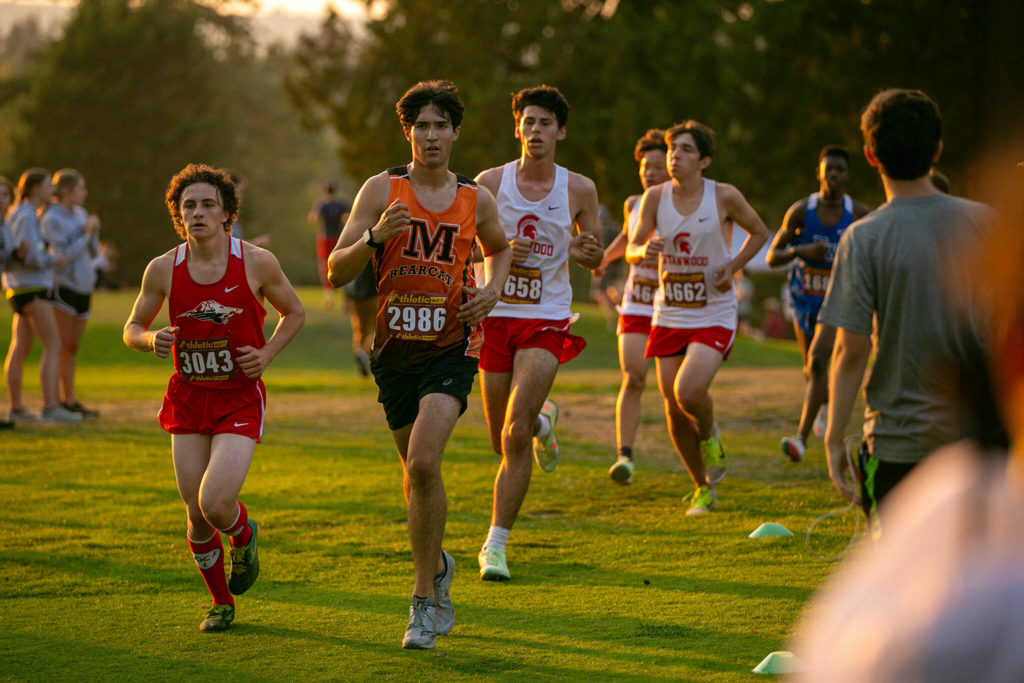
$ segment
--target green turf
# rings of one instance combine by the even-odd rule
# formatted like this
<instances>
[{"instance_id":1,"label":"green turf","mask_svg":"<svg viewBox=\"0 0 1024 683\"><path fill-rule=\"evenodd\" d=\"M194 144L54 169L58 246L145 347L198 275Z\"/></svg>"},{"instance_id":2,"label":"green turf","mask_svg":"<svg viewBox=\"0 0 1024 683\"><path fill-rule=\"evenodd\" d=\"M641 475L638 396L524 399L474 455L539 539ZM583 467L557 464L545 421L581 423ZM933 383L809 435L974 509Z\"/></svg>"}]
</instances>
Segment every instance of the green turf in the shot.
<instances>
[{"instance_id":1,"label":"green turf","mask_svg":"<svg viewBox=\"0 0 1024 683\"><path fill-rule=\"evenodd\" d=\"M308 325L266 374L269 398L267 430L241 495L261 529L261 578L238 602L235 626L223 635L196 631L209 598L184 543L184 512L174 485L168 437L155 422L170 363L126 349L119 338L132 295L100 293L80 356L79 398L102 409L102 417L77 426L23 426L0 437L0 678L23 680L493 680L741 680L770 651L782 649L802 606L831 568L804 544L804 532L815 517L840 505L825 476L820 441L812 444L806 462L792 466L778 452L778 438L791 431L800 403L799 355L792 343L763 344L741 339L713 391L731 472L720 488L720 507L704 518L686 519L682 499L692 488L667 439L652 372L645 400L634 485L618 487L605 474L614 452L613 409L618 382L614 340L594 306L578 306L584 315L576 329L591 340L587 352L560 371L552 396L561 404L562 463L552 475L537 471L507 549L513 580L505 585L478 581L475 556L486 533L497 458L488 448L477 392L452 436L443 467L450 508L445 546L458 562L451 593L458 613L455 630L428 653L400 649L413 584L399 466L372 384L355 375L344 317L321 309L319 291L303 290ZM797 534L793 537L749 540L746 536L764 521L780 522ZM839 525L816 536L826 554L843 546L850 528ZM27 404L39 409L37 350L25 373ZM9 340L10 312L0 313L0 345Z\"/></svg>"}]
</instances>

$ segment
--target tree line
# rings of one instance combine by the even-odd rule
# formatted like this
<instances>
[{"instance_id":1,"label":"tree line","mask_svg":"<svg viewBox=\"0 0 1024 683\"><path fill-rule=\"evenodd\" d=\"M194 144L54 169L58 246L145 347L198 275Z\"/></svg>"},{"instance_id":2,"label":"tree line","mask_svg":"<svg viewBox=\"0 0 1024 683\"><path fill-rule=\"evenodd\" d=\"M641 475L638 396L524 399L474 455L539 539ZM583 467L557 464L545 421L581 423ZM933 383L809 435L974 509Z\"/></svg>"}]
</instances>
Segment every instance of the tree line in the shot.
<instances>
[{"instance_id":1,"label":"tree line","mask_svg":"<svg viewBox=\"0 0 1024 683\"><path fill-rule=\"evenodd\" d=\"M517 156L509 103L512 91L543 82L561 88L571 103L567 140L560 145L559 162L594 178L603 201L616 217L624 197L640 189L631 149L642 132L693 117L718 131L718 151L707 175L738 185L770 226L778 224L787 205L816 188L813 173L818 151L824 144L843 144L853 151L850 192L872 205L883 197L875 174L860 157L859 111L883 87L917 87L929 93L943 110L945 152L939 167L952 179L954 192L970 192L971 162L1000 121L1020 114L1018 27L1024 24L1020 3L992 0L937 3L922 0L833 0L829 2L688 0L446 0L373 0L365 24L352 24L328 10L318 30L291 46L260 52L244 20L191 0L82 0L59 38L43 42L32 54L12 57L0 49L0 171L13 175L29 165L72 166L83 172L92 187L90 202L104 220L104 236L121 246L124 278L137 280L146 261L175 239L161 201L167 178L186 163L199 160L234 168L250 178L242 219L248 234L269 233L291 279L313 283L312 229L303 222L318 179L343 168L354 188L365 177L408 160L408 145L401 134L392 105L409 85L420 79L449 78L459 86L468 109L452 167L469 175Z\"/></svg>"}]
</instances>

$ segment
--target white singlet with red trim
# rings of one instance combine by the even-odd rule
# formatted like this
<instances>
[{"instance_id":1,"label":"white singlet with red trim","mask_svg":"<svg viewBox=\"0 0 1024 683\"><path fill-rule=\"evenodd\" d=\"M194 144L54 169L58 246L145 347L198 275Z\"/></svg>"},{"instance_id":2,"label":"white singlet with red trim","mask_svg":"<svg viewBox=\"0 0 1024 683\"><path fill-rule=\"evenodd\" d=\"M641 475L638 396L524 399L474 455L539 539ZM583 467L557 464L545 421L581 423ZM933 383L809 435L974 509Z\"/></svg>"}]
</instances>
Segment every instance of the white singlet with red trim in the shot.
<instances>
[{"instance_id":1,"label":"white singlet with red trim","mask_svg":"<svg viewBox=\"0 0 1024 683\"><path fill-rule=\"evenodd\" d=\"M624 287L621 304L618 308L619 314L649 317L653 316L653 301L659 287L659 275L657 267L639 264L629 266L629 271ZM641 198L636 201L630 212L627 227L627 237L631 240L639 222Z\"/></svg>"},{"instance_id":2,"label":"white singlet with red trim","mask_svg":"<svg viewBox=\"0 0 1024 683\"><path fill-rule=\"evenodd\" d=\"M716 201L716 183L704 178L703 195L700 205L694 213L684 216L677 211L672 200L672 182L663 184L657 212L657 224L655 235L664 239L664 247L659 263L659 278L661 285L655 297L653 325L670 328L689 329L717 326L735 330L737 323L737 298L731 286L723 293L712 285L714 270L731 260L731 246L723 232ZM732 226L725 231L731 241Z\"/></svg>"},{"instance_id":3,"label":"white singlet with red trim","mask_svg":"<svg viewBox=\"0 0 1024 683\"><path fill-rule=\"evenodd\" d=\"M514 160L504 165L498 193L496 197L500 220L506 231L507 238L525 237L533 239L532 252L523 264L513 264L498 302L489 316L527 319L562 320L571 317L572 294L568 268L568 250L572 229L572 217L570 212L567 168L555 165L555 182L549 194L539 201L528 201L519 193L516 182L516 172L519 162Z\"/></svg>"}]
</instances>

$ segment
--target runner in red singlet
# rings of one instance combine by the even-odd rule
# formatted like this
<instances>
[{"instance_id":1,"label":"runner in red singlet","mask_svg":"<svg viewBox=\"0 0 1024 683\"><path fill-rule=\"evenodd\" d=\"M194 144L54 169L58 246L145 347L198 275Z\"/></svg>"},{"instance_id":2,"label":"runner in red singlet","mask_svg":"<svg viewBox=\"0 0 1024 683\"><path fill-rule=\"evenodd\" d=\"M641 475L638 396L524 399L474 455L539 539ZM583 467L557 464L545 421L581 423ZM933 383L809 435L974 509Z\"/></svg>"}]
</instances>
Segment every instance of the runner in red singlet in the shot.
<instances>
[{"instance_id":1,"label":"runner in red singlet","mask_svg":"<svg viewBox=\"0 0 1024 683\"><path fill-rule=\"evenodd\" d=\"M239 207L238 193L226 172L203 165L189 165L171 179L165 198L176 230L185 242L149 263L140 292L124 330L124 341L129 347L164 358L173 353L175 372L171 377L159 416L160 425L172 436L172 454L179 493L185 503L188 519L188 544L214 601L199 629L206 632L226 630L234 620L234 595L245 593L259 575L257 527L238 498L263 428L265 392L261 377L267 366L297 333L304 321L304 309L273 254L229 235ZM264 298L280 313L280 320L269 340L263 338ZM229 580L225 580L221 530L230 537L232 563ZM156 331L149 330L166 297L170 324Z\"/></svg>"}]
</instances>

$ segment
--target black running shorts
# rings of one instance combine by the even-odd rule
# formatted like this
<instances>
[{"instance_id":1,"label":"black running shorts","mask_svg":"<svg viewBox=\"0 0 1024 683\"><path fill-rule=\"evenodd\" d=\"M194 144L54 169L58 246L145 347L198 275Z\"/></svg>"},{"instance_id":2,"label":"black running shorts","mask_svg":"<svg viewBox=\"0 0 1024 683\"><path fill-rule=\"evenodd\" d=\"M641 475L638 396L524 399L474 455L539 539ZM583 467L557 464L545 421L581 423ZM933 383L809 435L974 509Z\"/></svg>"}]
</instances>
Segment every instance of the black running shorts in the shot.
<instances>
[{"instance_id":1,"label":"black running shorts","mask_svg":"<svg viewBox=\"0 0 1024 683\"><path fill-rule=\"evenodd\" d=\"M371 369L379 389L378 401L383 405L388 425L391 430L397 430L414 422L418 414L420 400L425 396L436 393L451 395L460 401L460 416L468 406L467 400L478 370L478 359L465 354L466 345L462 343L414 367L403 368L371 359Z\"/></svg>"}]
</instances>

